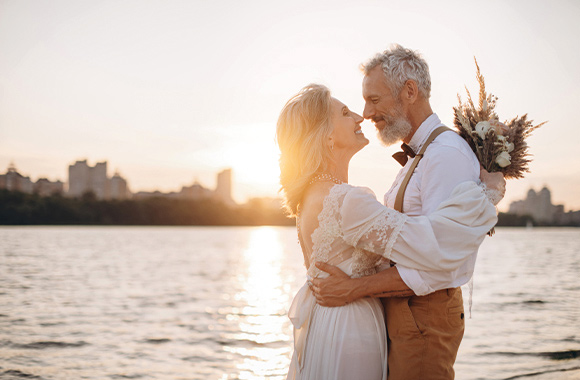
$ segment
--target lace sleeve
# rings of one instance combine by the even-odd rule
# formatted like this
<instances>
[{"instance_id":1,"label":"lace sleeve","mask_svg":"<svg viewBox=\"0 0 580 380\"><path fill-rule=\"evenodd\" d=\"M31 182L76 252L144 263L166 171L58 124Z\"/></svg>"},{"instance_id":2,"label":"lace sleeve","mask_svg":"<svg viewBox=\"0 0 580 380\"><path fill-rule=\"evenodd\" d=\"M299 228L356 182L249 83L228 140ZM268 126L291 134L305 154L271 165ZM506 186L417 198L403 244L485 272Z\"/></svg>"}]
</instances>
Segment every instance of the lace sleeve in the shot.
<instances>
[{"instance_id":1,"label":"lace sleeve","mask_svg":"<svg viewBox=\"0 0 580 380\"><path fill-rule=\"evenodd\" d=\"M399 235L404 224L408 217L396 211L388 208L377 201L373 192L366 188L353 188L345 196L341 208L341 226L344 240L347 244L379 255L386 259L390 258L394 243Z\"/></svg>"},{"instance_id":2,"label":"lace sleeve","mask_svg":"<svg viewBox=\"0 0 580 380\"><path fill-rule=\"evenodd\" d=\"M496 207L503 198L505 194L505 186L503 189L497 190L499 189L488 188L484 182L480 182L479 186L481 186L484 193L488 200Z\"/></svg>"}]
</instances>

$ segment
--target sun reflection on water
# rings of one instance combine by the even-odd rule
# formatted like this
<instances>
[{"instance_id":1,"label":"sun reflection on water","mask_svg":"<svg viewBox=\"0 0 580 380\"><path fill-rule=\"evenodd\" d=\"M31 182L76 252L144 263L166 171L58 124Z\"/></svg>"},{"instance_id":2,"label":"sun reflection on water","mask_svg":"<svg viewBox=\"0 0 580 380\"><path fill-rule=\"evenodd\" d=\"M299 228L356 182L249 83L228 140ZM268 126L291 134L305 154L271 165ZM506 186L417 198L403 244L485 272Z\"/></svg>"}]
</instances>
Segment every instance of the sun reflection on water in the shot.
<instances>
[{"instance_id":1,"label":"sun reflection on water","mask_svg":"<svg viewBox=\"0 0 580 380\"><path fill-rule=\"evenodd\" d=\"M237 365L239 379L281 379L285 377L289 361L290 348L287 327L286 304L288 296L287 286L283 283L283 255L284 251L278 230L271 227L260 227L252 231L248 246L243 252L242 266L238 273L238 280L242 285L242 289L233 298L244 306L239 309L237 314L229 314L226 318L230 320L237 320L239 332L230 337L237 341L250 342L243 347L223 347L228 352L239 355L245 359Z\"/></svg>"}]
</instances>

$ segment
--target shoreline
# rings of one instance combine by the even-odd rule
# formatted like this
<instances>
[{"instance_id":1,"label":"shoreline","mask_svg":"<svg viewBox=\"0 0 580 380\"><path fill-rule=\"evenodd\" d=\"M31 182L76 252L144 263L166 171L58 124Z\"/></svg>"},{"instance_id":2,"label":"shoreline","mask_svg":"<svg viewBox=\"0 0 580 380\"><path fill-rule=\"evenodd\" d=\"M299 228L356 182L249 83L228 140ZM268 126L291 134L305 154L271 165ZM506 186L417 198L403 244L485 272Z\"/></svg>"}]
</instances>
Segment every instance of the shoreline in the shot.
<instances>
[{"instance_id":1,"label":"shoreline","mask_svg":"<svg viewBox=\"0 0 580 380\"><path fill-rule=\"evenodd\" d=\"M575 367L568 369L557 369L549 371L542 372L538 372L527 374L519 375L503 379L504 380L517 380L521 379L544 380L580 380L580 367Z\"/></svg>"}]
</instances>

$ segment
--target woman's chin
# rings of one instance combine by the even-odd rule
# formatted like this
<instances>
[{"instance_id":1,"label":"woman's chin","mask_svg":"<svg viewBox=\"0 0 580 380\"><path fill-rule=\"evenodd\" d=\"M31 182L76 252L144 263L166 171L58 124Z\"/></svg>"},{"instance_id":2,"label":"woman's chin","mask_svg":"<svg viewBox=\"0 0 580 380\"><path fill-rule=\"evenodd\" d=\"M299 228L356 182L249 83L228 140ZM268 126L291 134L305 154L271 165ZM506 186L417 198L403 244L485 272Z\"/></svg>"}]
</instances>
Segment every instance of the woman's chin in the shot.
<instances>
[{"instance_id":1,"label":"woman's chin","mask_svg":"<svg viewBox=\"0 0 580 380\"><path fill-rule=\"evenodd\" d=\"M357 148L356 152L358 152L363 149L363 148L369 144L369 140L367 138L363 137L364 141L360 141L360 143Z\"/></svg>"}]
</instances>

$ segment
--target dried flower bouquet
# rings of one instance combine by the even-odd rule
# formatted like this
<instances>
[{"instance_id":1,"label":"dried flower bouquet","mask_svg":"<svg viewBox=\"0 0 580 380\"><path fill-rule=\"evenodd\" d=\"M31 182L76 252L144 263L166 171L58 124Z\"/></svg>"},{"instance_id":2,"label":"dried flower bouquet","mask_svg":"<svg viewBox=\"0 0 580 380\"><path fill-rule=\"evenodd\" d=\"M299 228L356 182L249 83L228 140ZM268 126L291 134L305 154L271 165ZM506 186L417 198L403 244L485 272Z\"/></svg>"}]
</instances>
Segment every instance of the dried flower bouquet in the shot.
<instances>
[{"instance_id":1,"label":"dried flower bouquet","mask_svg":"<svg viewBox=\"0 0 580 380\"><path fill-rule=\"evenodd\" d=\"M479 67L475 59L477 71L476 76L480 87L478 107L476 107L467 88L467 103L463 104L458 94L459 105L454 108L454 124L460 134L468 143L485 169L489 172L502 172L506 179L516 178L523 178L525 172L529 172L529 164L531 160L528 146L525 140L530 136L533 131L545 123L534 125L532 120L528 120L526 115L515 118L508 122L502 123L495 112L497 97L486 93L484 78L481 74Z\"/></svg>"}]
</instances>

